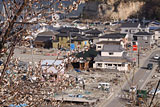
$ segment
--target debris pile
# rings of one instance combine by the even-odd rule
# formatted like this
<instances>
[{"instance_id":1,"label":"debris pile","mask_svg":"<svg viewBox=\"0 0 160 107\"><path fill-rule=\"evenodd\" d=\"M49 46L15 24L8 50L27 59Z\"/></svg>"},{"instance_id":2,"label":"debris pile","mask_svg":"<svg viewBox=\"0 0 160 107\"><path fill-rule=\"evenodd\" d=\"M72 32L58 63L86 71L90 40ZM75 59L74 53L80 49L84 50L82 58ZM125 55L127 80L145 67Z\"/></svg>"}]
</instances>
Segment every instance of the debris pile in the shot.
<instances>
[{"instance_id":1,"label":"debris pile","mask_svg":"<svg viewBox=\"0 0 160 107\"><path fill-rule=\"evenodd\" d=\"M57 73L52 73L44 74L44 73L39 62L34 68L34 70L32 65L28 65L26 64L27 67L25 68L23 64L20 64L20 61L16 59L13 59L10 63L5 73L4 78L1 78L0 91L0 104L1 106L18 105L26 105L32 107L36 107L39 105L49 105L47 104L54 106L60 105L60 102L55 101L54 97L58 91L59 92L60 92L71 86L74 86L75 82L75 80L73 77L66 75L63 73L59 73L59 68Z\"/></svg>"}]
</instances>

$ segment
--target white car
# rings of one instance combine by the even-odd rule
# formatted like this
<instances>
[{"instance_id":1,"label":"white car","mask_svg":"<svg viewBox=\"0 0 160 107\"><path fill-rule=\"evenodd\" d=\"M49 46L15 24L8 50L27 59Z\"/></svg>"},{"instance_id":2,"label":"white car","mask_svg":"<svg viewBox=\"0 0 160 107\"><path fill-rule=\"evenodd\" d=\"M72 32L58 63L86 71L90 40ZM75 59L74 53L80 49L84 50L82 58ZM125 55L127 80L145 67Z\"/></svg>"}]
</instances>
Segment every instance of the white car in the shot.
<instances>
[{"instance_id":1,"label":"white car","mask_svg":"<svg viewBox=\"0 0 160 107\"><path fill-rule=\"evenodd\" d=\"M136 90L137 87L135 86L131 86L129 90L129 92L136 92L137 88Z\"/></svg>"},{"instance_id":2,"label":"white car","mask_svg":"<svg viewBox=\"0 0 160 107\"><path fill-rule=\"evenodd\" d=\"M98 84L98 88L109 89L110 87L110 83L102 82Z\"/></svg>"},{"instance_id":3,"label":"white car","mask_svg":"<svg viewBox=\"0 0 160 107\"><path fill-rule=\"evenodd\" d=\"M160 59L159 58L159 55L157 53L153 58L156 60Z\"/></svg>"}]
</instances>

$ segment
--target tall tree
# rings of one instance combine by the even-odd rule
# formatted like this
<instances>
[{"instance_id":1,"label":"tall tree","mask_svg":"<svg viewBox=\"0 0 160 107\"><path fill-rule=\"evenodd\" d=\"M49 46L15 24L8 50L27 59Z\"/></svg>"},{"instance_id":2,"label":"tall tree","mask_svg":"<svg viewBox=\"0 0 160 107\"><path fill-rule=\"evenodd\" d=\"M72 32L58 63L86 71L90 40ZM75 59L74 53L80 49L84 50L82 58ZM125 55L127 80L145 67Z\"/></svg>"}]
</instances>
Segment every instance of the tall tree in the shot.
<instances>
[{"instance_id":1,"label":"tall tree","mask_svg":"<svg viewBox=\"0 0 160 107\"><path fill-rule=\"evenodd\" d=\"M79 4L80 4L80 0L77 0L76 3L67 6L63 4L66 2L71 0L0 0L1 9L0 16L0 58L4 57L5 53L8 52L8 54L6 54L6 60L4 63L4 68L0 73L1 73L0 78L0 105L5 106L9 104L19 104L24 102L28 104L30 107L32 106L36 107L42 103L47 101L49 100L49 102L54 104L54 99L49 96L53 96L55 92L55 90L60 90L66 87L67 87L65 83L70 81L66 79L59 79L60 81L53 84L51 84L49 80L43 81L45 82L37 81L33 82L29 80L29 76L22 78L27 78L25 82L21 80L22 76L18 75L13 75L11 74L7 75L6 72L9 62L11 62L11 57L13 56L15 47L21 40L24 36L31 35L32 32L37 30L38 29L33 29L33 27L40 23L44 23L48 25L54 23L52 22L56 22L56 20L54 16L56 14L55 9L55 4L56 4L60 12L64 13L65 12L70 12L75 9L76 9ZM34 70L36 71L38 80L42 80L43 76L41 72L41 69L37 68ZM46 88L47 86L50 90L50 95L46 89ZM40 90L42 89L43 91Z\"/></svg>"}]
</instances>

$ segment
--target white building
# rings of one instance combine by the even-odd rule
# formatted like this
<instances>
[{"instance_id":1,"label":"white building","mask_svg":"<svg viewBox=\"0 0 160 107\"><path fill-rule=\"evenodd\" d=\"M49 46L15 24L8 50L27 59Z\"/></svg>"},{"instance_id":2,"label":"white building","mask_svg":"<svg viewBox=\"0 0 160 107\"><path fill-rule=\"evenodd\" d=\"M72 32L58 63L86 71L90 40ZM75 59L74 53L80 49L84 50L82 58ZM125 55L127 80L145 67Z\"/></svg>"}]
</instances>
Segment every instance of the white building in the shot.
<instances>
[{"instance_id":1,"label":"white building","mask_svg":"<svg viewBox=\"0 0 160 107\"><path fill-rule=\"evenodd\" d=\"M99 37L99 42L96 43L96 49L97 51L101 51L102 49L104 44L110 44L114 45L114 44L118 45L122 45L122 46L124 49L128 42L128 34L113 33L110 34L106 34L102 36Z\"/></svg>"},{"instance_id":2,"label":"white building","mask_svg":"<svg viewBox=\"0 0 160 107\"><path fill-rule=\"evenodd\" d=\"M127 59L127 54L128 53L124 52L124 47L123 49L121 45L104 45L102 50L101 53L101 57L100 55L94 58L96 59L94 59L95 63L93 64L93 68L111 69L115 69L119 71L128 71L131 64L131 61L128 57Z\"/></svg>"},{"instance_id":3,"label":"white building","mask_svg":"<svg viewBox=\"0 0 160 107\"><path fill-rule=\"evenodd\" d=\"M101 51L103 49L104 45L122 45L123 49L124 47L124 43L121 41L100 41L96 43L96 51Z\"/></svg>"},{"instance_id":4,"label":"white building","mask_svg":"<svg viewBox=\"0 0 160 107\"><path fill-rule=\"evenodd\" d=\"M120 28L121 32L120 30L120 33L125 34L133 34L139 32L140 26L140 24L138 23L122 23L121 27Z\"/></svg>"},{"instance_id":5,"label":"white building","mask_svg":"<svg viewBox=\"0 0 160 107\"><path fill-rule=\"evenodd\" d=\"M157 43L159 43L160 39L160 28L154 31L154 38Z\"/></svg>"},{"instance_id":6,"label":"white building","mask_svg":"<svg viewBox=\"0 0 160 107\"><path fill-rule=\"evenodd\" d=\"M149 32L149 28L146 24L134 23L122 23L121 27L120 28L120 33L124 34L128 34L128 41L130 41L131 42L133 38L133 35L139 32Z\"/></svg>"}]
</instances>

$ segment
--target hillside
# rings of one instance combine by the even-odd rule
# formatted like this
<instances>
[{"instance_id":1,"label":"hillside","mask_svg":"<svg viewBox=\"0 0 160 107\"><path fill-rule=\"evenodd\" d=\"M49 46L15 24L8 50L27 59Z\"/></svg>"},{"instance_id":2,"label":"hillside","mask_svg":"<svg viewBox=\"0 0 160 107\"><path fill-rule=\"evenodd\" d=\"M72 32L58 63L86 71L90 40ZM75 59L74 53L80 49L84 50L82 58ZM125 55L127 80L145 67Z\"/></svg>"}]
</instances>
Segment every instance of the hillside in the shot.
<instances>
[{"instance_id":1,"label":"hillside","mask_svg":"<svg viewBox=\"0 0 160 107\"><path fill-rule=\"evenodd\" d=\"M110 20L115 19L113 20L120 19L126 19L130 17L141 18L146 17L148 19L160 19L160 0L88 0L84 9L83 10L83 18L95 19Z\"/></svg>"}]
</instances>

